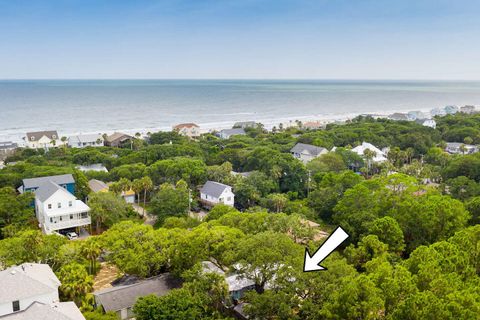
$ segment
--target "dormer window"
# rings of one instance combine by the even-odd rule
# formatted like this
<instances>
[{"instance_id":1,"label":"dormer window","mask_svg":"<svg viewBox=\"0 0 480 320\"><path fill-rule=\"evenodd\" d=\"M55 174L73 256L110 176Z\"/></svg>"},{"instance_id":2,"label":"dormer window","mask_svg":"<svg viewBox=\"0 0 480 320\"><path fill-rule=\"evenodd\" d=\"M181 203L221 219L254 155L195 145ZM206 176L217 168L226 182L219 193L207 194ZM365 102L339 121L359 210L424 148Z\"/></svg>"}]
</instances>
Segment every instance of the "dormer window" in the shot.
<instances>
[{"instance_id":1,"label":"dormer window","mask_svg":"<svg viewBox=\"0 0 480 320\"><path fill-rule=\"evenodd\" d=\"M53 134L52 137L52 139L56 139L57 138L55 134Z\"/></svg>"},{"instance_id":2,"label":"dormer window","mask_svg":"<svg viewBox=\"0 0 480 320\"><path fill-rule=\"evenodd\" d=\"M34 141L35 139L34 135L33 137L32 135L30 138L31 141Z\"/></svg>"},{"instance_id":3,"label":"dormer window","mask_svg":"<svg viewBox=\"0 0 480 320\"><path fill-rule=\"evenodd\" d=\"M57 207L60 208L61 208L61 203L57 203Z\"/></svg>"},{"instance_id":4,"label":"dormer window","mask_svg":"<svg viewBox=\"0 0 480 320\"><path fill-rule=\"evenodd\" d=\"M48 209L52 209L52 204L48 204Z\"/></svg>"}]
</instances>

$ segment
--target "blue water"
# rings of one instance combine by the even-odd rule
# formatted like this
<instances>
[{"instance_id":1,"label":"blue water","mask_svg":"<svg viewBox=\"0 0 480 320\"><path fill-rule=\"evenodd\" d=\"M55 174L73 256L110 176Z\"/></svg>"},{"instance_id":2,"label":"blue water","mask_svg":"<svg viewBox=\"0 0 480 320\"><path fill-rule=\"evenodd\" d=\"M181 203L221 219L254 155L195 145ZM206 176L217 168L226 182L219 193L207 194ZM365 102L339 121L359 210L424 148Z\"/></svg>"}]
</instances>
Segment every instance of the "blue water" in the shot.
<instances>
[{"instance_id":1,"label":"blue water","mask_svg":"<svg viewBox=\"0 0 480 320\"><path fill-rule=\"evenodd\" d=\"M174 124L181 122L195 122L206 128L226 127L237 121L256 120L271 125L295 119L308 120L350 117L356 114L416 110L423 110L450 105L480 104L480 82L391 81L292 81L245 80L19 80L15 81L0 81L0 140L19 140L26 131L56 129L62 136L76 133L109 132L120 129L129 132L144 132L170 128Z\"/></svg>"}]
</instances>

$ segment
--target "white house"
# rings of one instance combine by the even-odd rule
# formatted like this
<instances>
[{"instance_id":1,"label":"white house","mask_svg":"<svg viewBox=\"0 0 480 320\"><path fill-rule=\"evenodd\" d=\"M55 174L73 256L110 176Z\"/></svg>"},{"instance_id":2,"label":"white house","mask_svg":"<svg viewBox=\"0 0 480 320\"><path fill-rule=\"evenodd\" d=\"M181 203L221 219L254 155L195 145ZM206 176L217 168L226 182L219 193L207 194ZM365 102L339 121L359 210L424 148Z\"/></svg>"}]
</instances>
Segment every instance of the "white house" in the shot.
<instances>
[{"instance_id":1,"label":"white house","mask_svg":"<svg viewBox=\"0 0 480 320\"><path fill-rule=\"evenodd\" d=\"M296 158L300 160L304 163L306 163L323 154L329 153L327 152L329 151L325 148L307 144L299 143L297 143L290 151L291 154Z\"/></svg>"},{"instance_id":2,"label":"white house","mask_svg":"<svg viewBox=\"0 0 480 320\"><path fill-rule=\"evenodd\" d=\"M78 199L64 188L52 181L48 180L35 190L35 210L39 225L43 232L47 234L63 229L87 226L91 224L91 219L89 213L90 209L85 203Z\"/></svg>"},{"instance_id":3,"label":"white house","mask_svg":"<svg viewBox=\"0 0 480 320\"><path fill-rule=\"evenodd\" d=\"M380 163L388 160L387 159L386 155L384 152L373 145L369 143L365 142L362 143L362 144L352 149L351 151L357 153L360 157L365 157L365 151L368 150L372 151L376 154L375 155L372 159L373 162Z\"/></svg>"},{"instance_id":4,"label":"white house","mask_svg":"<svg viewBox=\"0 0 480 320\"><path fill-rule=\"evenodd\" d=\"M58 135L57 131L40 131L38 132L27 132L25 139L26 147L34 149L49 149L47 148L62 146L64 143Z\"/></svg>"},{"instance_id":5,"label":"white house","mask_svg":"<svg viewBox=\"0 0 480 320\"><path fill-rule=\"evenodd\" d=\"M428 127L435 129L436 127L436 121L433 119L418 119L415 121L423 126Z\"/></svg>"},{"instance_id":6,"label":"white house","mask_svg":"<svg viewBox=\"0 0 480 320\"><path fill-rule=\"evenodd\" d=\"M220 203L231 206L235 205L234 204L234 194L232 191L232 187L224 184L212 181L207 181L201 189L200 192L200 201L205 205L210 207Z\"/></svg>"},{"instance_id":7,"label":"white house","mask_svg":"<svg viewBox=\"0 0 480 320\"><path fill-rule=\"evenodd\" d=\"M477 146L462 143L454 142L447 142L446 145L445 151L451 154L470 154L478 152L479 150Z\"/></svg>"},{"instance_id":8,"label":"white house","mask_svg":"<svg viewBox=\"0 0 480 320\"><path fill-rule=\"evenodd\" d=\"M99 163L94 163L96 164L86 165L78 165L76 168L81 171L84 172L92 171L99 172L108 172L108 170L103 164Z\"/></svg>"},{"instance_id":9,"label":"white house","mask_svg":"<svg viewBox=\"0 0 480 320\"><path fill-rule=\"evenodd\" d=\"M200 136L200 128L197 124L193 123L183 123L174 126L173 129L175 131L182 135L186 136L190 138L195 138Z\"/></svg>"},{"instance_id":10,"label":"white house","mask_svg":"<svg viewBox=\"0 0 480 320\"><path fill-rule=\"evenodd\" d=\"M80 135L70 136L68 140L68 145L73 148L84 148L89 146L93 147L97 147L104 146L104 139L102 135L100 134L87 134L83 135Z\"/></svg>"},{"instance_id":11,"label":"white house","mask_svg":"<svg viewBox=\"0 0 480 320\"><path fill-rule=\"evenodd\" d=\"M10 267L0 272L0 318L11 320L46 319L86 320L73 302L59 302L58 288L61 284L58 279L49 266L45 264L29 263L25 263L21 265Z\"/></svg>"}]
</instances>

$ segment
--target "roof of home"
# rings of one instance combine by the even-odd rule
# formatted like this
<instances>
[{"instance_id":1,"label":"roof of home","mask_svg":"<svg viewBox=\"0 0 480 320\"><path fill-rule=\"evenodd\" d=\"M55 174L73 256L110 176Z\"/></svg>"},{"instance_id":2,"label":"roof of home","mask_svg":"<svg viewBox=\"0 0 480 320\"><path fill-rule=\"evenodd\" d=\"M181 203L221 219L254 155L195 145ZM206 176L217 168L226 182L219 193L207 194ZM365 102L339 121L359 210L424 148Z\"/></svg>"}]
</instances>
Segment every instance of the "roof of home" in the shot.
<instances>
[{"instance_id":1,"label":"roof of home","mask_svg":"<svg viewBox=\"0 0 480 320\"><path fill-rule=\"evenodd\" d=\"M44 264L29 263L25 263L19 266L13 266L0 272L0 304L13 301L50 293L53 291L57 291L60 282L48 265Z\"/></svg>"},{"instance_id":2,"label":"roof of home","mask_svg":"<svg viewBox=\"0 0 480 320\"><path fill-rule=\"evenodd\" d=\"M189 128L196 127L198 128L199 126L197 124L193 123L180 123L182 124L178 124L173 127L174 129Z\"/></svg>"},{"instance_id":3,"label":"roof of home","mask_svg":"<svg viewBox=\"0 0 480 320\"><path fill-rule=\"evenodd\" d=\"M102 181L95 179L91 179L88 183L89 186L92 191L96 193L102 191L102 190L106 190L109 188L107 184Z\"/></svg>"},{"instance_id":4,"label":"roof of home","mask_svg":"<svg viewBox=\"0 0 480 320\"><path fill-rule=\"evenodd\" d=\"M48 199L55 193L58 191L60 191L67 194L68 197L70 197L74 198L74 196L69 192L57 184L51 181L46 181L46 182L40 185L38 189L35 190L35 197L42 202L46 201Z\"/></svg>"},{"instance_id":5,"label":"roof of home","mask_svg":"<svg viewBox=\"0 0 480 320\"><path fill-rule=\"evenodd\" d=\"M447 148L461 148L459 147L464 146L466 148L476 148L476 146L475 145L471 145L457 142L447 142L446 144Z\"/></svg>"},{"instance_id":6,"label":"roof of home","mask_svg":"<svg viewBox=\"0 0 480 320\"><path fill-rule=\"evenodd\" d=\"M254 286L255 282L252 280L244 277L237 274L233 274L225 278L225 280L229 288L229 291L238 291L248 287Z\"/></svg>"},{"instance_id":7,"label":"roof of home","mask_svg":"<svg viewBox=\"0 0 480 320\"><path fill-rule=\"evenodd\" d=\"M181 287L181 281L168 273L166 273L159 276L140 281L134 284L115 287L104 289L93 293L96 299L97 304L101 305L106 312L111 311L117 311L123 309L132 307L138 298L146 295L153 294L160 296L167 294L172 289Z\"/></svg>"},{"instance_id":8,"label":"roof of home","mask_svg":"<svg viewBox=\"0 0 480 320\"><path fill-rule=\"evenodd\" d=\"M389 118L393 120L409 120L409 118L408 114L402 113L394 113L390 115L389 114Z\"/></svg>"},{"instance_id":9,"label":"roof of home","mask_svg":"<svg viewBox=\"0 0 480 320\"><path fill-rule=\"evenodd\" d=\"M300 154L305 152L306 151L310 154L314 156L317 156L326 150L325 148L307 144L299 143L298 143L289 151L293 153L298 153Z\"/></svg>"},{"instance_id":10,"label":"roof of home","mask_svg":"<svg viewBox=\"0 0 480 320\"><path fill-rule=\"evenodd\" d=\"M50 305L37 302L34 302L26 309L22 311L14 313L1 317L0 319L5 320L29 320L33 319L38 320L86 320L74 302L61 302L50 304Z\"/></svg>"},{"instance_id":11,"label":"roof of home","mask_svg":"<svg viewBox=\"0 0 480 320\"><path fill-rule=\"evenodd\" d=\"M364 142L362 144L352 149L351 151L354 152L363 157L366 154L364 154L367 149L371 151L375 152L375 156L372 161L379 162L385 161L388 159L385 157L385 153L370 143Z\"/></svg>"},{"instance_id":12,"label":"roof of home","mask_svg":"<svg viewBox=\"0 0 480 320\"><path fill-rule=\"evenodd\" d=\"M81 165L77 166L78 169L83 172L88 171L93 171L108 172L108 169L101 163L94 163L96 164L86 165Z\"/></svg>"},{"instance_id":13,"label":"roof of home","mask_svg":"<svg viewBox=\"0 0 480 320\"><path fill-rule=\"evenodd\" d=\"M244 127L242 128L249 127L253 127L257 126L257 123L254 121L244 121L240 122L236 122L233 127L235 128L236 127Z\"/></svg>"},{"instance_id":14,"label":"roof of home","mask_svg":"<svg viewBox=\"0 0 480 320\"><path fill-rule=\"evenodd\" d=\"M114 133L108 136L107 136L105 140L108 142L112 142L121 139L125 140L133 138L132 136L119 132L114 132Z\"/></svg>"},{"instance_id":15,"label":"roof of home","mask_svg":"<svg viewBox=\"0 0 480 320\"><path fill-rule=\"evenodd\" d=\"M62 174L64 175L59 175L42 177L23 179L23 185L25 189L36 188L48 181L51 181L55 183L60 185L62 184L66 184L75 183L75 181L72 175L73 174Z\"/></svg>"},{"instance_id":16,"label":"roof of home","mask_svg":"<svg viewBox=\"0 0 480 320\"><path fill-rule=\"evenodd\" d=\"M58 134L56 130L51 130L53 131L45 131L31 132L27 132L26 135L28 140L30 141L34 141L38 140L44 136L45 136L50 139L58 139ZM32 138L33 136L33 140Z\"/></svg>"},{"instance_id":17,"label":"roof of home","mask_svg":"<svg viewBox=\"0 0 480 320\"><path fill-rule=\"evenodd\" d=\"M13 141L2 141L4 142L0 142L0 149L8 149L17 148L18 146L18 144L16 143L11 142Z\"/></svg>"},{"instance_id":18,"label":"roof of home","mask_svg":"<svg viewBox=\"0 0 480 320\"><path fill-rule=\"evenodd\" d=\"M222 134L230 136L235 135L245 135L246 133L244 129L242 128L233 128L231 129L224 129L219 132L222 133Z\"/></svg>"},{"instance_id":19,"label":"roof of home","mask_svg":"<svg viewBox=\"0 0 480 320\"><path fill-rule=\"evenodd\" d=\"M69 142L72 143L79 143L96 142L99 138L102 142L104 140L102 135L100 134L86 134L84 135L80 135L70 136L69 138Z\"/></svg>"},{"instance_id":20,"label":"roof of home","mask_svg":"<svg viewBox=\"0 0 480 320\"><path fill-rule=\"evenodd\" d=\"M225 189L230 188L232 188L230 186L217 182L211 181L207 181L203 186L200 191L201 193L209 195L214 197L217 198L223 193Z\"/></svg>"}]
</instances>

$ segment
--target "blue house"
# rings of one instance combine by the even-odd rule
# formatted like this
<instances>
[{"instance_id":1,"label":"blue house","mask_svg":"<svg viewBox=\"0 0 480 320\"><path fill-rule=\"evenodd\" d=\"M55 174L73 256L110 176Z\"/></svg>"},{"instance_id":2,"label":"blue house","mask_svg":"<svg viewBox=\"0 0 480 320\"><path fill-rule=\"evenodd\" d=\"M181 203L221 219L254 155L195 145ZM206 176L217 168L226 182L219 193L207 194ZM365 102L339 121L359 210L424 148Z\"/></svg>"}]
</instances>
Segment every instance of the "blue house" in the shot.
<instances>
[{"instance_id":1,"label":"blue house","mask_svg":"<svg viewBox=\"0 0 480 320\"><path fill-rule=\"evenodd\" d=\"M60 175L41 177L35 178L23 179L23 185L18 189L21 193L31 191L29 192L33 192L36 190L42 185L49 181L53 182L58 185L64 188L68 191L73 194L75 193L75 181L72 174L63 174L65 175Z\"/></svg>"}]
</instances>

